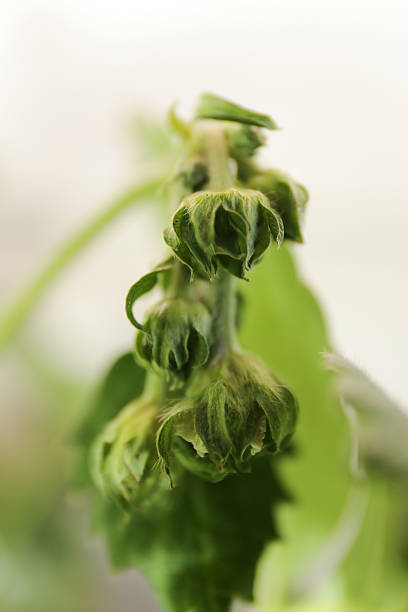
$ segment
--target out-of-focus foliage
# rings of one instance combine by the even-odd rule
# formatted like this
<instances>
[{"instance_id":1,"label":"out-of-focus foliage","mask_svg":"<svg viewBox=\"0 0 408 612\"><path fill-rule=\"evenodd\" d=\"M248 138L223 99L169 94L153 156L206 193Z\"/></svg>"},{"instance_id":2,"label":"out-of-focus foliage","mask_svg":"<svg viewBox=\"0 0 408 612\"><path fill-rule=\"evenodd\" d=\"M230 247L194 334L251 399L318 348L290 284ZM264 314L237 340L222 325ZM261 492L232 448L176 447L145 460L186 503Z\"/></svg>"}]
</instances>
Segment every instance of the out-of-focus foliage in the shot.
<instances>
[{"instance_id":1,"label":"out-of-focus foliage","mask_svg":"<svg viewBox=\"0 0 408 612\"><path fill-rule=\"evenodd\" d=\"M304 612L308 610L330 612L341 610L364 612L379 610L405 611L408 600L406 581L407 568L404 559L405 520L407 496L400 472L391 473L384 459L376 462L376 471L371 463L364 472L364 464L353 464L358 457L358 446L364 439L349 421L339 391L345 391L345 384L339 386L339 376L324 370L321 353L329 348L327 333L319 307L308 290L298 278L292 258L285 247L270 254L264 264L257 269L253 277L253 285L244 292L246 310L242 336L243 342L261 355L295 391L299 400L300 412L294 452L279 463L279 475L293 498L293 502L281 507L278 513L279 542L270 544L260 563L256 588L259 609L266 612L285 610ZM372 386L370 395L360 375L359 385L354 384L354 397L359 397L361 408L365 397L364 421L370 424L371 440L376 430L378 437L387 422L398 422L407 426L407 417L384 401L380 419L373 404L370 417L370 405L382 395ZM392 439L398 439L397 428L391 433L387 427L389 454L398 457L398 447L392 451Z\"/></svg>"},{"instance_id":2,"label":"out-of-focus foliage","mask_svg":"<svg viewBox=\"0 0 408 612\"><path fill-rule=\"evenodd\" d=\"M74 527L75 510L66 503L67 489L70 485L69 470L70 454L63 440L73 423L72 414L82 393L82 388L74 380L50 367L37 355L32 353L28 346L23 346L19 367L10 374L11 380L21 385L9 399L14 402L12 414L3 413L0 440L0 492L0 610L7 612L71 610L91 611L98 609L94 570L86 567L77 531Z\"/></svg>"}]
</instances>

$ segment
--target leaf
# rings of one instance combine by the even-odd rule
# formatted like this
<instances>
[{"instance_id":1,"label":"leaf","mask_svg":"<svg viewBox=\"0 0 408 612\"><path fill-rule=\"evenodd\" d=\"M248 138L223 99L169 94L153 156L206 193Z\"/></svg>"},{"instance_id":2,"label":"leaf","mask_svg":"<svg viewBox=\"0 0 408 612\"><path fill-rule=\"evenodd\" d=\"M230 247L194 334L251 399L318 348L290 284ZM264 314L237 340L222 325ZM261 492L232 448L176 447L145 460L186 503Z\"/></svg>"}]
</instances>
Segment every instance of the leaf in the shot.
<instances>
[{"instance_id":1,"label":"leaf","mask_svg":"<svg viewBox=\"0 0 408 612\"><path fill-rule=\"evenodd\" d=\"M355 543L340 569L347 601L359 602L376 610L403 610L407 601L408 591L406 584L407 559L406 552L408 541L405 520L408 498L408 488L406 482L408 463L407 447L408 423L407 413L391 399L359 369L343 358L334 354L325 354L325 362L328 367L337 371L336 386L347 407L355 411L360 460L366 471L367 507L365 518Z\"/></svg>"},{"instance_id":2,"label":"leaf","mask_svg":"<svg viewBox=\"0 0 408 612\"><path fill-rule=\"evenodd\" d=\"M255 589L258 609L267 612L284 610L296 612L321 610L325 612L364 611L401 612L406 609L408 590L406 584L406 562L402 557L402 543L408 541L404 517L407 507L408 493L405 481L391 480L389 474L369 473L363 484L355 484L349 472L349 441L348 428L336 392L339 387L367 413L367 399L376 399L372 417L375 421L387 407L389 417L402 423L403 417L382 393L362 391L361 372L356 385L355 371L347 374L348 380L335 379L332 374L322 369L321 352L330 346L322 315L314 298L298 277L288 248L284 247L279 251L272 251L254 274L250 288L242 287L246 303L242 340L259 353L294 391L300 403L298 428L293 439L296 452L278 463L280 477L293 498L293 503L279 508L277 519L282 540L268 546L259 565ZM384 413L379 422L385 423Z\"/></svg>"},{"instance_id":3,"label":"leaf","mask_svg":"<svg viewBox=\"0 0 408 612\"><path fill-rule=\"evenodd\" d=\"M294 499L294 504L282 506L277 516L285 545L280 548L273 544L268 549L261 564L257 586L258 601L265 610L279 610L291 596L296 583L307 569L334 528L340 516L350 486L351 478L348 472L348 425L333 392L330 374L322 369L320 353L328 347L328 339L322 315L314 298L298 277L288 249L284 246L279 250L270 251L263 264L257 267L253 275L251 285L242 287L246 305L245 316L241 337L244 346L259 354L271 368L293 391L299 402L299 419L293 441L297 452L279 462L279 474Z\"/></svg>"},{"instance_id":4,"label":"leaf","mask_svg":"<svg viewBox=\"0 0 408 612\"><path fill-rule=\"evenodd\" d=\"M367 505L363 523L354 545L339 569L339 574L343 584L342 601L358 604L368 610L387 612L404 612L407 608L408 595L407 576L407 562L405 546L407 541L406 513L408 500L406 483L390 478L388 474L370 473L367 480Z\"/></svg>"},{"instance_id":5,"label":"leaf","mask_svg":"<svg viewBox=\"0 0 408 612\"><path fill-rule=\"evenodd\" d=\"M250 110L217 96L209 93L205 93L200 96L195 115L197 119L211 119L238 122L244 124L251 125L273 130L278 128L274 120L267 115Z\"/></svg>"},{"instance_id":6,"label":"leaf","mask_svg":"<svg viewBox=\"0 0 408 612\"><path fill-rule=\"evenodd\" d=\"M127 123L128 132L136 151L138 160L142 163L151 162L165 159L170 160L175 154L178 144L173 135L172 122L168 121L167 123L160 121L153 115L148 112L139 112L129 119Z\"/></svg>"},{"instance_id":7,"label":"leaf","mask_svg":"<svg viewBox=\"0 0 408 612\"><path fill-rule=\"evenodd\" d=\"M124 526L122 516L111 505L100 517L100 526L106 530L114 562L119 567L137 565L145 573L158 594L163 608L167 612L228 612L233 597L251 599L253 580L256 562L266 542L277 535L271 508L287 497L275 474L275 470L267 457L263 457L254 462L254 473L230 477L219 483L213 484L188 474L179 480L180 486L170 490L146 511L134 512L129 522Z\"/></svg>"},{"instance_id":8,"label":"leaf","mask_svg":"<svg viewBox=\"0 0 408 612\"><path fill-rule=\"evenodd\" d=\"M167 261L158 266L151 272L145 275L131 286L126 297L125 307L127 316L133 326L142 331L146 331L143 325L140 324L135 318L133 314L133 308L134 304L140 297L149 292L155 287L161 274L169 271L173 267L171 262Z\"/></svg>"}]
</instances>

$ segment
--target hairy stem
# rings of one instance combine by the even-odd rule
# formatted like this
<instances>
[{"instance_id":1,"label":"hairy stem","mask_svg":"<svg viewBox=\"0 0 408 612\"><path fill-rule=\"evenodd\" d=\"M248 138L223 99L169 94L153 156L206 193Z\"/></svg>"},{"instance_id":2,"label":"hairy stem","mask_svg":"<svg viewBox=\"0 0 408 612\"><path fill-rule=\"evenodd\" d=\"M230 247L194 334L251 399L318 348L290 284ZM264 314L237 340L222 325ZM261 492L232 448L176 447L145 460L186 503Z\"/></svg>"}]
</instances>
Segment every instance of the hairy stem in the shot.
<instances>
[{"instance_id":1,"label":"hairy stem","mask_svg":"<svg viewBox=\"0 0 408 612\"><path fill-rule=\"evenodd\" d=\"M93 218L81 229L64 243L60 247L42 269L10 304L0 317L0 351L17 331L28 315L55 280L68 266L92 241L104 228L130 206L148 197L153 196L162 182L158 179L153 179L129 190L110 204Z\"/></svg>"},{"instance_id":2,"label":"hairy stem","mask_svg":"<svg viewBox=\"0 0 408 612\"><path fill-rule=\"evenodd\" d=\"M213 328L215 340L214 359L218 358L221 354L238 347L236 332L236 289L235 278L220 266L214 282L215 299L214 303ZM209 126L206 130L206 144L209 169L209 190L224 191L233 186L233 176L231 171L226 141L224 133L218 126Z\"/></svg>"},{"instance_id":3,"label":"hairy stem","mask_svg":"<svg viewBox=\"0 0 408 612\"><path fill-rule=\"evenodd\" d=\"M214 359L218 358L222 354L230 350L237 349L238 345L236 330L236 310L237 306L236 291L236 280L230 273L221 268L218 274L215 283L215 296L213 322L213 331L215 340Z\"/></svg>"},{"instance_id":4,"label":"hairy stem","mask_svg":"<svg viewBox=\"0 0 408 612\"><path fill-rule=\"evenodd\" d=\"M233 176L231 171L226 140L224 133L218 126L209 125L205 131L206 155L207 153L209 176L209 184L208 189L214 191L223 191L233 186Z\"/></svg>"}]
</instances>

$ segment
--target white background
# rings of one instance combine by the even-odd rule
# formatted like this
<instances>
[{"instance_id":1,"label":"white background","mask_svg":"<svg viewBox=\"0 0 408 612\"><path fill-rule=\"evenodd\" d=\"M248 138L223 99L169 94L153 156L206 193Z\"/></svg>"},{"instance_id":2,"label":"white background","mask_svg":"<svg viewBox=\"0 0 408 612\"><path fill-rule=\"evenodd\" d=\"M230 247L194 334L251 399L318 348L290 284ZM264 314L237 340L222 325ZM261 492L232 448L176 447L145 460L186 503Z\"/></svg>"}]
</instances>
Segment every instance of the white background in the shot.
<instances>
[{"instance_id":1,"label":"white background","mask_svg":"<svg viewBox=\"0 0 408 612\"><path fill-rule=\"evenodd\" d=\"M137 176L130 139L126 133L127 118L141 107L161 115L175 99L187 115L199 93L208 90L272 115L284 130L270 134L268 161L289 171L308 186L311 195L305 232L306 244L296 250L303 275L322 302L336 346L403 403L407 395L408 293L406 280L408 175L406 166L408 133L407 14L404 2L239 1L171 1L127 2L19 1L3 0L0 30L1 83L0 184L1 291L4 298L9 298L69 230ZM74 266L44 302L28 329L31 338L47 335L50 353L62 349L74 366L93 374L118 350L128 345L130 329L123 315L123 296L128 286L155 261L154 225L147 211L128 216L90 250L81 264Z\"/></svg>"}]
</instances>

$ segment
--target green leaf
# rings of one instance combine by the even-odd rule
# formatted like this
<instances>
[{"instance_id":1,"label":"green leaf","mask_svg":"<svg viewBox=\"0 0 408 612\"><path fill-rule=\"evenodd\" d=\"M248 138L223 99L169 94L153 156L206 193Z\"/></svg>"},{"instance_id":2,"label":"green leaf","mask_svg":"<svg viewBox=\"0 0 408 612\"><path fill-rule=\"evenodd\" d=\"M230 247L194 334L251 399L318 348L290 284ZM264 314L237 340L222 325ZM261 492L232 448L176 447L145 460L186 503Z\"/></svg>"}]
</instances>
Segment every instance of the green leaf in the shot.
<instances>
[{"instance_id":1,"label":"green leaf","mask_svg":"<svg viewBox=\"0 0 408 612\"><path fill-rule=\"evenodd\" d=\"M209 93L205 93L200 96L195 115L197 119L211 119L238 122L243 124L247 124L273 130L278 128L274 120L267 115L256 112L245 108L218 96Z\"/></svg>"},{"instance_id":2,"label":"green leaf","mask_svg":"<svg viewBox=\"0 0 408 612\"><path fill-rule=\"evenodd\" d=\"M402 557L403 546L408 540L404 516L407 506L407 482L390 478L390 471L383 475L370 471L363 484L356 485L349 471L350 450L349 427L336 392L340 389L344 398L359 409L364 436L367 424L379 426L378 434L388 432L397 422L405 432L404 418L383 394L371 387L367 394L367 381L354 370L339 379L323 369L321 355L330 346L322 315L314 298L298 277L288 248L284 247L277 251L272 251L261 266L256 269L250 287L242 287L246 305L242 337L243 343L260 354L293 390L300 403L298 425L293 440L296 452L279 462L279 475L293 498L293 504L280 507L277 518L282 540L268 546L260 562L256 583L256 599L260 610L267 611L352 612L404 612L407 603L406 564ZM392 449L387 451L387 469L391 466ZM377 456L385 460L384 447L379 447ZM367 438L363 437L363 452L367 451ZM393 439L400 444L394 432Z\"/></svg>"},{"instance_id":3,"label":"green leaf","mask_svg":"<svg viewBox=\"0 0 408 612\"><path fill-rule=\"evenodd\" d=\"M256 562L266 542L277 535L271 508L287 498L267 457L255 461L253 473L230 477L219 483L213 484L187 474L180 480L180 486L170 490L146 510L135 511L127 523L123 524L123 517L112 505L103 509L99 519L100 525L107 533L114 562L118 567L137 565L146 575L158 594L164 611L169 612L227 612L234 597L250 600Z\"/></svg>"},{"instance_id":4,"label":"green leaf","mask_svg":"<svg viewBox=\"0 0 408 612\"><path fill-rule=\"evenodd\" d=\"M272 369L293 391L299 402L299 418L293 441L297 452L279 462L280 475L294 499L294 504L281 507L278 517L284 546L272 545L268 548L260 567L257 587L258 601L264 610L279 610L292 596L297 583L313 562L338 522L350 488L351 478L348 472L349 442L348 425L332 388L332 375L322 369L321 353L329 344L323 318L315 299L299 278L288 249L272 250L261 265L256 268L251 284L242 288L246 305L245 318L241 336L244 346L258 353Z\"/></svg>"},{"instance_id":5,"label":"green leaf","mask_svg":"<svg viewBox=\"0 0 408 612\"><path fill-rule=\"evenodd\" d=\"M408 428L408 417L406 411L392 400L365 374L351 363L336 354L325 354L325 364L337 372L336 387L348 410L355 410L355 420L359 459L365 471L366 511L361 530L351 550L340 569L342 580L344 584L344 600L367 605L373 610L398 611L404 610L408 594L406 582L408 537L405 518L408 499L406 480L408 465L407 442Z\"/></svg>"},{"instance_id":6,"label":"green leaf","mask_svg":"<svg viewBox=\"0 0 408 612\"><path fill-rule=\"evenodd\" d=\"M146 331L143 325L142 325L134 318L133 309L134 304L140 297L149 292L155 287L161 274L166 273L173 267L171 262L167 261L158 266L151 272L145 275L131 286L126 297L125 307L127 316L131 323L139 330Z\"/></svg>"},{"instance_id":7,"label":"green leaf","mask_svg":"<svg viewBox=\"0 0 408 612\"><path fill-rule=\"evenodd\" d=\"M407 608L408 595L406 546L407 538L406 515L408 498L406 483L390 478L388 474L375 474L371 473L366 481L367 499L364 520L354 544L342 565L339 572L343 585L343 591L340 596L345 605L350 601L371 610L386 612L404 612Z\"/></svg>"}]
</instances>

